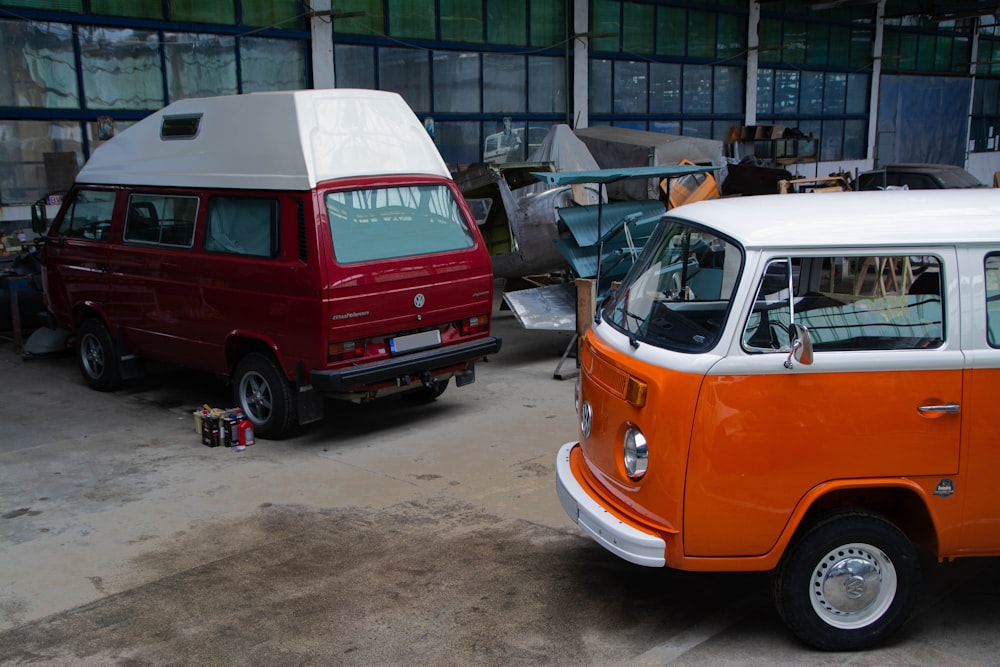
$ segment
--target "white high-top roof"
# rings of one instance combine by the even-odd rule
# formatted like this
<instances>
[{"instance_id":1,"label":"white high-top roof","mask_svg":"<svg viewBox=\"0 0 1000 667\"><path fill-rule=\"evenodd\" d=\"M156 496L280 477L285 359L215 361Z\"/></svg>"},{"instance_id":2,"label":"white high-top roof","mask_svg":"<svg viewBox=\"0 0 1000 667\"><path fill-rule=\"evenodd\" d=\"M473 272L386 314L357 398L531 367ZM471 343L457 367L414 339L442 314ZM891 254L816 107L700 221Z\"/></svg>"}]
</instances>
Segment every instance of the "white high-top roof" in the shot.
<instances>
[{"instance_id":1,"label":"white high-top roof","mask_svg":"<svg viewBox=\"0 0 1000 667\"><path fill-rule=\"evenodd\" d=\"M132 126L95 150L76 178L79 183L256 189L309 190L322 181L346 177L397 174L433 174L450 178L450 173L428 133L402 98L397 93L354 89L329 89L257 93L177 101ZM163 120L198 117L197 133L191 137L161 138Z\"/></svg>"}]
</instances>

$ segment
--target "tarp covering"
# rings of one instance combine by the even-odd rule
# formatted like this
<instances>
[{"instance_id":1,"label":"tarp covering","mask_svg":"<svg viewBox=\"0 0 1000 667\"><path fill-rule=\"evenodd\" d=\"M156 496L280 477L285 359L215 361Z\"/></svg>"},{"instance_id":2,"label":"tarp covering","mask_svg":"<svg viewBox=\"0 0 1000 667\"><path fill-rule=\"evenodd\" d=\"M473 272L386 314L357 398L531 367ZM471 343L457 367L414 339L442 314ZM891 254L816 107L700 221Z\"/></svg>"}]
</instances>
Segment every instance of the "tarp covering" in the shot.
<instances>
[{"instance_id":1,"label":"tarp covering","mask_svg":"<svg viewBox=\"0 0 1000 667\"><path fill-rule=\"evenodd\" d=\"M964 166L966 148L967 126L966 122L942 122L941 119L957 119L967 117L972 80L966 77L900 76L882 75L880 86L878 121L878 143L877 166L896 163L937 163Z\"/></svg>"},{"instance_id":2,"label":"tarp covering","mask_svg":"<svg viewBox=\"0 0 1000 667\"><path fill-rule=\"evenodd\" d=\"M667 165L676 165L685 159L698 164L724 166L723 141L606 126L595 126L578 130L574 133L583 142L602 169ZM610 199L629 200L639 200L654 199L658 197L658 183L650 180L617 183L609 187L607 194Z\"/></svg>"},{"instance_id":3,"label":"tarp covering","mask_svg":"<svg viewBox=\"0 0 1000 667\"><path fill-rule=\"evenodd\" d=\"M551 127L541 144L530 157L531 162L542 162L554 165L554 171L568 171L566 172L596 170L600 167L584 143L577 137L567 124L556 124ZM518 193L522 196L530 196L547 190L550 186L543 182L537 182ZM596 203L599 195L597 188L583 188L589 203Z\"/></svg>"},{"instance_id":4,"label":"tarp covering","mask_svg":"<svg viewBox=\"0 0 1000 667\"><path fill-rule=\"evenodd\" d=\"M557 124L552 126L542 143L528 159L532 162L551 162L555 164L557 171L579 171L600 169L599 165L583 142L577 137L569 126L565 124Z\"/></svg>"}]
</instances>

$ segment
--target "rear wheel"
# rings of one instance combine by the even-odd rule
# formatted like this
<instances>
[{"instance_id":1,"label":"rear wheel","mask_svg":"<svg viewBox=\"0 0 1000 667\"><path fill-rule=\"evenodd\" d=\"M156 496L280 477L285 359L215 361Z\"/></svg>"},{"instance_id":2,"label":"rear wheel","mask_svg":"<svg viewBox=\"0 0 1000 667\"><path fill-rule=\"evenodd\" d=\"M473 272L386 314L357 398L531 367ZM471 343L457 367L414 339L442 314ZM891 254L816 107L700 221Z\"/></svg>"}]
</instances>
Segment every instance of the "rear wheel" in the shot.
<instances>
[{"instance_id":1,"label":"rear wheel","mask_svg":"<svg viewBox=\"0 0 1000 667\"><path fill-rule=\"evenodd\" d=\"M811 527L789 547L775 574L774 597L778 612L791 630L806 643L824 650L858 650L870 647L884 640L905 622L913 608L919 576L919 566L914 546L896 526L879 516L862 512L843 512L826 517Z\"/></svg>"},{"instance_id":2,"label":"rear wheel","mask_svg":"<svg viewBox=\"0 0 1000 667\"><path fill-rule=\"evenodd\" d=\"M294 397L291 385L285 378L279 367L271 356L260 353L250 353L237 364L234 374L234 399L245 415L253 424L256 435L265 438L276 439L293 435L297 422Z\"/></svg>"},{"instance_id":3,"label":"rear wheel","mask_svg":"<svg viewBox=\"0 0 1000 667\"><path fill-rule=\"evenodd\" d=\"M84 321L78 330L77 354L83 378L91 388L102 391L110 391L116 389L121 383L121 375L120 362L114 341L106 326L98 319L93 317Z\"/></svg>"}]
</instances>

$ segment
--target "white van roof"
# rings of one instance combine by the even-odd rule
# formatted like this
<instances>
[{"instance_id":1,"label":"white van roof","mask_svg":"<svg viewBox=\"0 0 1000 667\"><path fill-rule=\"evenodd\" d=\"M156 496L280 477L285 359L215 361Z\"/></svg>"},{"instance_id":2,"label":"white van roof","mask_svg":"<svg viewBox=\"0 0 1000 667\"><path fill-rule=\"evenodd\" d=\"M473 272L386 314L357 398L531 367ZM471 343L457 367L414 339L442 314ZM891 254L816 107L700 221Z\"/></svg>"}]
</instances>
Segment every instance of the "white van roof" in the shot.
<instances>
[{"instance_id":1,"label":"white van roof","mask_svg":"<svg viewBox=\"0 0 1000 667\"><path fill-rule=\"evenodd\" d=\"M748 248L809 248L820 247L861 248L886 244L901 245L1000 243L1000 188L808 193L724 198L685 205L668 211L667 215L704 224L725 233Z\"/></svg>"},{"instance_id":2,"label":"white van roof","mask_svg":"<svg viewBox=\"0 0 1000 667\"><path fill-rule=\"evenodd\" d=\"M397 174L432 174L451 178L449 171L430 136L403 99L397 93L354 89L328 89L257 93L176 101L132 126L95 150L77 177L79 183L296 190L309 190L322 181L346 177Z\"/></svg>"}]
</instances>

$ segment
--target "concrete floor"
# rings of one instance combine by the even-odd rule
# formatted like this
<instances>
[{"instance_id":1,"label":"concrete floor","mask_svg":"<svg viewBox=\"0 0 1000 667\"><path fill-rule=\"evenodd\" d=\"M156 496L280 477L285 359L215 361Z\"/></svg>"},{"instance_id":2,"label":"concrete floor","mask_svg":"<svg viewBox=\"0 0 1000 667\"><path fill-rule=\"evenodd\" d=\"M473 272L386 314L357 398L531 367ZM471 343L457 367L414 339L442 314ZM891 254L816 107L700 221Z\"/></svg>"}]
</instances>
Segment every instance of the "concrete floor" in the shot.
<instances>
[{"instance_id":1,"label":"concrete floor","mask_svg":"<svg viewBox=\"0 0 1000 667\"><path fill-rule=\"evenodd\" d=\"M999 665L1000 589L995 574L1000 559L975 559L947 565L928 563L926 585L916 614L889 646L858 654L816 653L790 637L770 605L767 574L699 574L641 568L617 559L587 539L564 514L554 494L554 457L558 446L576 435L572 382L551 377L569 338L565 334L523 331L508 311L498 313L493 331L504 338L502 353L477 366L477 383L449 390L432 405L416 405L395 398L363 406L329 403L325 421L290 441L263 441L243 452L203 447L193 429L192 410L203 403L230 405L228 389L211 377L186 371L162 371L108 395L87 390L71 357L22 361L9 343L0 343L0 665L610 665Z\"/></svg>"}]
</instances>

